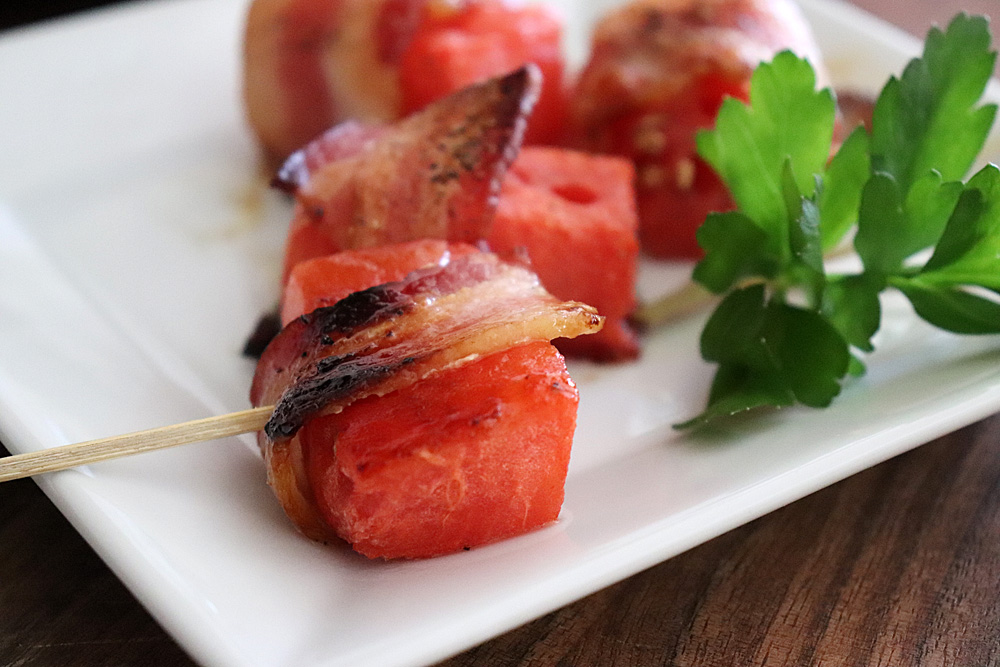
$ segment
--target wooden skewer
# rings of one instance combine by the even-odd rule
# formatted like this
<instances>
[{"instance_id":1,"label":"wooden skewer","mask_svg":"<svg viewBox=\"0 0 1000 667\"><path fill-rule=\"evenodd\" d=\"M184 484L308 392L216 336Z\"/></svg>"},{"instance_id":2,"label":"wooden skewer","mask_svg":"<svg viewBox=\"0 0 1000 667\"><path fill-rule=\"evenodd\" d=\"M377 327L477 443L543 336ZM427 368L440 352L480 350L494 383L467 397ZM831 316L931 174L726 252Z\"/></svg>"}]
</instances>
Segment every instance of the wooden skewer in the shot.
<instances>
[{"instance_id":1,"label":"wooden skewer","mask_svg":"<svg viewBox=\"0 0 1000 667\"><path fill-rule=\"evenodd\" d=\"M185 444L210 440L262 430L275 406L263 406L257 408L131 433L62 446L0 459L0 482L8 481L97 462Z\"/></svg>"},{"instance_id":2,"label":"wooden skewer","mask_svg":"<svg viewBox=\"0 0 1000 667\"><path fill-rule=\"evenodd\" d=\"M650 329L663 326L681 318L704 310L718 301L719 297L700 285L692 282L679 289L656 300L639 306L633 315L632 320L645 329Z\"/></svg>"}]
</instances>

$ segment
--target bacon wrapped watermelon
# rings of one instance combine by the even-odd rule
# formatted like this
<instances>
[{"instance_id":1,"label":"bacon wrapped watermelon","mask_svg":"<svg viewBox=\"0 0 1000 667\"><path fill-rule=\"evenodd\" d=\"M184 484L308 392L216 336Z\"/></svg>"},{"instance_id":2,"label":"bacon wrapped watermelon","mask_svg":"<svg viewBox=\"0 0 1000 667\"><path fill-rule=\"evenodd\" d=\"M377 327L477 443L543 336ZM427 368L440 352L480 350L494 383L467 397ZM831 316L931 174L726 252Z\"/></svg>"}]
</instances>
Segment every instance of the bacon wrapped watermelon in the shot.
<instances>
[{"instance_id":1,"label":"bacon wrapped watermelon","mask_svg":"<svg viewBox=\"0 0 1000 667\"><path fill-rule=\"evenodd\" d=\"M412 272L403 279L355 292L335 303L295 317L265 350L254 378L250 399L254 405L276 404L273 416L259 438L268 468L268 480L289 517L307 536L324 541L339 536L370 558L424 558L476 546L526 532L553 521L558 515L575 423L577 392L549 339L597 332L603 321L588 305L559 301L543 290L532 272L466 246L448 246L439 241L422 241L323 258L329 283L322 288L324 272L313 267L308 280L314 296L298 300L304 310L343 290L341 275L351 274L354 281L399 274L430 258L430 265ZM306 283L294 273L289 286ZM295 269L305 274L309 262Z\"/></svg>"},{"instance_id":2,"label":"bacon wrapped watermelon","mask_svg":"<svg viewBox=\"0 0 1000 667\"><path fill-rule=\"evenodd\" d=\"M463 89L390 126L369 126L354 122L336 126L289 158L279 175L278 182L297 198L287 244L285 276L297 262L338 251L430 238L474 242L486 236L491 225L503 176L519 148L527 117L539 93L540 81L537 68L528 65L505 76Z\"/></svg>"},{"instance_id":3,"label":"bacon wrapped watermelon","mask_svg":"<svg viewBox=\"0 0 1000 667\"><path fill-rule=\"evenodd\" d=\"M695 258L701 255L694 233L709 212L731 210L733 203L720 179L696 154L695 133L712 125L725 96L747 99L750 77L757 64L788 48L822 68L819 52L808 25L792 0L634 0L600 20L593 35L591 56L570 95L571 144L588 151L618 155L634 160L637 170L637 200L642 248L652 256Z\"/></svg>"}]
</instances>

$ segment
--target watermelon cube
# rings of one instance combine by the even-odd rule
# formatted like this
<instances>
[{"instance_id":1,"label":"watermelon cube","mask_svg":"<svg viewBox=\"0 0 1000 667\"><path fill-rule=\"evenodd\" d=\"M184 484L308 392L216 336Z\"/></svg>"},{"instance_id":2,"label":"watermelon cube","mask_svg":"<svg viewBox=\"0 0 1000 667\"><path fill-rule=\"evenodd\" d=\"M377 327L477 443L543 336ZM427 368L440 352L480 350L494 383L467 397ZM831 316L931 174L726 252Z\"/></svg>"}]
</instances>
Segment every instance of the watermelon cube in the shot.
<instances>
[{"instance_id":1,"label":"watermelon cube","mask_svg":"<svg viewBox=\"0 0 1000 667\"><path fill-rule=\"evenodd\" d=\"M527 251L532 267L547 290L558 298L583 302L594 306L606 319L603 330L594 335L555 341L558 348L568 355L580 355L603 361L620 361L635 358L640 353L637 337L627 319L636 306L635 283L639 250L633 181L634 173L631 163L618 157L591 155L576 151L546 147L525 147L513 163L505 180L488 243L495 252L506 252L521 248Z\"/></svg>"},{"instance_id":2,"label":"watermelon cube","mask_svg":"<svg viewBox=\"0 0 1000 667\"><path fill-rule=\"evenodd\" d=\"M280 482L296 487L287 494L286 511L310 537L340 536L357 551L371 558L426 558L478 546L531 531L554 521L559 514L575 426L578 394L560 353L548 342L530 342L454 368L446 368L403 389L358 400L336 414L319 415L304 423L288 448L297 460L286 467L296 479ZM429 265L445 263L453 256L477 251L473 247L433 239L345 252L300 263L291 272L283 300L283 316L286 322L355 290L402 277L410 271Z\"/></svg>"}]
</instances>

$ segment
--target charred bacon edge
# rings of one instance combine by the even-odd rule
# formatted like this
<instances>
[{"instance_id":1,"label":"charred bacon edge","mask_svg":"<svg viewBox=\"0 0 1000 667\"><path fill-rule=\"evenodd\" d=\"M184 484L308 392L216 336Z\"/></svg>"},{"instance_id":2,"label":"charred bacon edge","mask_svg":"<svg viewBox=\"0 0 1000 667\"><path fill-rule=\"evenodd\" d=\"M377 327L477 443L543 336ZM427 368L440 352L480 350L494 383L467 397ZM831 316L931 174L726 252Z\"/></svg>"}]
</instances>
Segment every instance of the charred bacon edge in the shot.
<instances>
[{"instance_id":1,"label":"charred bacon edge","mask_svg":"<svg viewBox=\"0 0 1000 667\"><path fill-rule=\"evenodd\" d=\"M499 135L494 141L502 157L493 167L491 175L491 189L497 194L504 174L519 150L527 125L527 118L538 99L541 87L541 72L534 64L528 64L508 74L470 86L430 105L409 118L446 113L466 100L475 101L496 92L497 101L490 101L482 112L490 115ZM315 171L330 163L359 155L369 150L372 144L391 131L391 126L348 120L334 126L287 158L271 182L272 187L293 195L306 185Z\"/></svg>"},{"instance_id":2,"label":"charred bacon edge","mask_svg":"<svg viewBox=\"0 0 1000 667\"><path fill-rule=\"evenodd\" d=\"M462 257L445 267L434 267L416 272L410 279L359 292L378 295L374 301L363 297L364 308L354 309L355 295L290 323L278 338L274 349L287 356L299 349L288 368L276 368L270 382L285 385L265 432L271 442L278 445L292 437L306 420L319 413L336 412L364 396L381 395L409 385L442 368L456 366L524 342L593 333L603 325L603 318L591 307L574 302L560 302L539 287L536 276L525 269L501 263L495 256L485 254ZM255 404L262 396L262 378L255 378ZM293 339L297 344L291 348L280 342L283 337Z\"/></svg>"},{"instance_id":3,"label":"charred bacon edge","mask_svg":"<svg viewBox=\"0 0 1000 667\"><path fill-rule=\"evenodd\" d=\"M355 401L368 396L384 394L412 384L444 367L454 368L490 354L533 340L549 339L563 335L571 337L599 329L603 321L591 307L572 302L561 303L547 303L534 312L521 311L516 319L499 320L481 336L467 335L461 330L446 331L438 336L439 344L422 349L414 345L394 345L388 350L365 349L361 353L325 357L315 364L313 373L301 378L282 395L264 432L276 443L293 436L305 421L316 414L338 412Z\"/></svg>"}]
</instances>

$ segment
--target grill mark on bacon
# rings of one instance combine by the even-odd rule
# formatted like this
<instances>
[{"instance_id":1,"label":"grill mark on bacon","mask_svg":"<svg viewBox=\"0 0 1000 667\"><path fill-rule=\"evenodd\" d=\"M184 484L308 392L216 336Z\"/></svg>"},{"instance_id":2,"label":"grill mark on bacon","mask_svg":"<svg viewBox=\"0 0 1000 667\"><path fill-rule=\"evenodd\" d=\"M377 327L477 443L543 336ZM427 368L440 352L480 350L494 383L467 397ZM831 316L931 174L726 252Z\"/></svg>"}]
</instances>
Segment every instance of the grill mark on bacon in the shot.
<instances>
[{"instance_id":1,"label":"grill mark on bacon","mask_svg":"<svg viewBox=\"0 0 1000 667\"><path fill-rule=\"evenodd\" d=\"M302 317L315 322L314 327L324 336L329 337L330 333L348 334L357 329L375 324L392 317L399 317L414 306L411 298L392 283L369 288L349 295L333 306L320 309ZM332 339L327 344L334 343Z\"/></svg>"},{"instance_id":2,"label":"grill mark on bacon","mask_svg":"<svg viewBox=\"0 0 1000 667\"><path fill-rule=\"evenodd\" d=\"M323 358L315 365L316 373L295 384L282 398L265 428L265 434L273 441L289 438L294 435L308 417L319 412L330 402L348 397L362 388L394 373L406 360L396 364L378 365L367 365L364 358L359 359L357 353Z\"/></svg>"}]
</instances>

